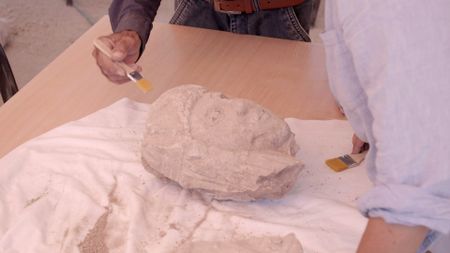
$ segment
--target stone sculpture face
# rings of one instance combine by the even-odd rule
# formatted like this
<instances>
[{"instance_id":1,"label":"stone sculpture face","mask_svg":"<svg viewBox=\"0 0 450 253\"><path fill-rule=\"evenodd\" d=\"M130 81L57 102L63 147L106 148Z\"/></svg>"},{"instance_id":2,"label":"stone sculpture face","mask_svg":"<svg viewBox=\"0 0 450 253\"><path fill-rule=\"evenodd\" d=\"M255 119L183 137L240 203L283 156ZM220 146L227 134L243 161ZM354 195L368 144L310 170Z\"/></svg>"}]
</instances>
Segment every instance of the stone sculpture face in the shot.
<instances>
[{"instance_id":1,"label":"stone sculpture face","mask_svg":"<svg viewBox=\"0 0 450 253\"><path fill-rule=\"evenodd\" d=\"M248 100L235 98L231 99L217 92L210 92L204 88L194 85L186 85L169 90L151 105L147 127L142 148L142 160L146 169L159 177L169 178L183 187L200 191L211 195L217 199L251 200L263 198L278 198L287 192L293 185L302 166L293 156L297 150L294 137L286 123L262 107Z\"/></svg>"},{"instance_id":2,"label":"stone sculpture face","mask_svg":"<svg viewBox=\"0 0 450 253\"><path fill-rule=\"evenodd\" d=\"M262 107L255 104L247 100L234 98L228 98L219 93L208 92L202 95L194 105L190 117L190 129L193 138L218 147L225 149L249 150L253 148L264 149L273 149L273 145L280 145L278 136L282 135L288 135L289 130L286 124L280 123L280 119L276 118L269 112Z\"/></svg>"}]
</instances>

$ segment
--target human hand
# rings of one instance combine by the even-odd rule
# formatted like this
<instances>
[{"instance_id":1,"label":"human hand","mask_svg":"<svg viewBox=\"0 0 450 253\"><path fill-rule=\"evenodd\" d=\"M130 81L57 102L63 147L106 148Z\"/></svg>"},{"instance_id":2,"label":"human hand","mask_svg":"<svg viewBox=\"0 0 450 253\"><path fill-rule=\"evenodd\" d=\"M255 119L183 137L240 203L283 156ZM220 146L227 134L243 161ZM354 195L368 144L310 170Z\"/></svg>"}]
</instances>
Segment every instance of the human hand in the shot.
<instances>
[{"instance_id":1,"label":"human hand","mask_svg":"<svg viewBox=\"0 0 450 253\"><path fill-rule=\"evenodd\" d=\"M381 252L386 253L410 253L417 252L421 244L429 231L429 229L423 226L411 226L385 222L382 218L370 217L365 230L356 253L377 253Z\"/></svg>"},{"instance_id":2,"label":"human hand","mask_svg":"<svg viewBox=\"0 0 450 253\"><path fill-rule=\"evenodd\" d=\"M362 141L359 137L354 134L353 133L352 142L353 146L352 150L352 154L356 154L361 153L369 149L369 144L366 142Z\"/></svg>"},{"instance_id":3,"label":"human hand","mask_svg":"<svg viewBox=\"0 0 450 253\"><path fill-rule=\"evenodd\" d=\"M109 58L96 48L92 51L92 55L96 60L96 62L104 76L114 83L121 84L131 80L126 75L126 71L114 62L123 62L127 64L132 68L138 71L141 71L141 67L135 64L139 56L141 41L139 35L134 31L124 31L116 33L100 37L99 39L112 50L112 56Z\"/></svg>"}]
</instances>

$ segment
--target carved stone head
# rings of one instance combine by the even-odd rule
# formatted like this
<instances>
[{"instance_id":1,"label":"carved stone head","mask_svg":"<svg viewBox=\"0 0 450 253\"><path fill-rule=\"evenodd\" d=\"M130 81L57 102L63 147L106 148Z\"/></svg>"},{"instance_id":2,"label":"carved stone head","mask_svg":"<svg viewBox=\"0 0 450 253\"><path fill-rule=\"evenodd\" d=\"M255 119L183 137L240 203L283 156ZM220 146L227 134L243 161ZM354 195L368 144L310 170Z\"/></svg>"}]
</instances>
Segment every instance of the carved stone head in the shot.
<instances>
[{"instance_id":1,"label":"carved stone head","mask_svg":"<svg viewBox=\"0 0 450 253\"><path fill-rule=\"evenodd\" d=\"M211 92L201 86L193 85L186 85L174 88L161 95L151 106L142 148L142 160L146 169L157 176L170 179L185 188L197 190L204 193L210 194L216 199L250 200L279 198L292 188L303 165L294 156L297 150L294 135L284 121L254 102L248 100L236 98L228 98L221 93Z\"/></svg>"}]
</instances>

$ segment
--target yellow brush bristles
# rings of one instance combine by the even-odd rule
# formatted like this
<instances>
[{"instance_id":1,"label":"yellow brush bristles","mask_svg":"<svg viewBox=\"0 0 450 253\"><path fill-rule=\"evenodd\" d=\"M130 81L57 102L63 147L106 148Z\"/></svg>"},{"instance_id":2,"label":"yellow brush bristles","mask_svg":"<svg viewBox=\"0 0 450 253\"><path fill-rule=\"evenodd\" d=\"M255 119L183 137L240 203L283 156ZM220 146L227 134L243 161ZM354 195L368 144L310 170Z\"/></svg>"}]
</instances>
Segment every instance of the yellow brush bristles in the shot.
<instances>
[{"instance_id":1,"label":"yellow brush bristles","mask_svg":"<svg viewBox=\"0 0 450 253\"><path fill-rule=\"evenodd\" d=\"M136 82L139 88L145 93L151 90L152 88L152 86L150 82L145 79L139 79L141 80L137 80L137 82Z\"/></svg>"},{"instance_id":2,"label":"yellow brush bristles","mask_svg":"<svg viewBox=\"0 0 450 253\"><path fill-rule=\"evenodd\" d=\"M349 166L339 158L332 158L334 159L329 159L325 161L326 165L327 165L333 170L337 172L338 172L342 171L348 168Z\"/></svg>"}]
</instances>

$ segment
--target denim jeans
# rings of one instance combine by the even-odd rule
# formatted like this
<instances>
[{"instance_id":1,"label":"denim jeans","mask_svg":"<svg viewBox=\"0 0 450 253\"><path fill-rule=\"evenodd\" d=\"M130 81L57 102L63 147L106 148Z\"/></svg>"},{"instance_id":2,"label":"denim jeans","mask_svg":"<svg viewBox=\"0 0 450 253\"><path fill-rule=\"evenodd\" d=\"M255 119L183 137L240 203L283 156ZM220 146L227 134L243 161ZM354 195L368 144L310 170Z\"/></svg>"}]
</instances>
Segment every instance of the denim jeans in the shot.
<instances>
[{"instance_id":1,"label":"denim jeans","mask_svg":"<svg viewBox=\"0 0 450 253\"><path fill-rule=\"evenodd\" d=\"M241 34L248 34L303 41L310 42L311 40L308 34L313 14L313 4L315 0L307 0L301 4L296 6L270 10L259 10L250 14L227 14L215 11L212 3L208 0L175 0L175 13L170 22L170 23L175 24L225 31Z\"/></svg>"}]
</instances>

